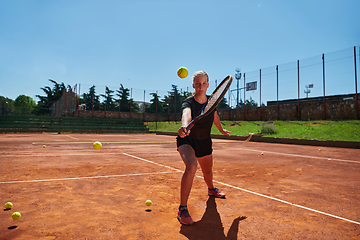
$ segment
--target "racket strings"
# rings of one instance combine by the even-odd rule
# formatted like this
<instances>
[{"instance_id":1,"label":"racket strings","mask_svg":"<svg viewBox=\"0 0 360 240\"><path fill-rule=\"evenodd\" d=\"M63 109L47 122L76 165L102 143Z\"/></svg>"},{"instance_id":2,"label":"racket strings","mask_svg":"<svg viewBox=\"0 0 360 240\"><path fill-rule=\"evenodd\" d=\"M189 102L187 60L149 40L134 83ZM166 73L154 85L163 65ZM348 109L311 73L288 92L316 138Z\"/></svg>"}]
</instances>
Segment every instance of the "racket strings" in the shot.
<instances>
[{"instance_id":1,"label":"racket strings","mask_svg":"<svg viewBox=\"0 0 360 240\"><path fill-rule=\"evenodd\" d=\"M226 81L225 80L222 85L218 87L214 93L212 94L208 100L206 107L203 110L201 114L203 114L209 110L210 109L211 109L214 104L216 104L218 99L222 97L221 95L222 95L224 91L226 92L227 87L228 89L228 84L230 80L230 79Z\"/></svg>"}]
</instances>

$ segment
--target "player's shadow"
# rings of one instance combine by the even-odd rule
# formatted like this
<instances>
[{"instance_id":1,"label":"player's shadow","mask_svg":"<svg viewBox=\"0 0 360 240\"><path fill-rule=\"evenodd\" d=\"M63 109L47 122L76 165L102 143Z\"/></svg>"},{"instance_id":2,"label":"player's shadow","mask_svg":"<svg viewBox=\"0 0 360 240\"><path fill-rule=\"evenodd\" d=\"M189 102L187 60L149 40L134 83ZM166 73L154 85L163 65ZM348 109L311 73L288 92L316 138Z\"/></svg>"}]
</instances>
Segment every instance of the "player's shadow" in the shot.
<instances>
[{"instance_id":1,"label":"player's shadow","mask_svg":"<svg viewBox=\"0 0 360 240\"><path fill-rule=\"evenodd\" d=\"M217 210L216 202L215 201L215 197L209 197L206 210L201 220L197 222L190 226L186 226L182 225L180 231L184 236L191 240L207 239L208 240L212 239L221 240L236 240L237 238L238 230L240 221L247 218L244 216L234 219L232 224L226 236L224 230L223 224L222 224L220 216Z\"/></svg>"}]
</instances>

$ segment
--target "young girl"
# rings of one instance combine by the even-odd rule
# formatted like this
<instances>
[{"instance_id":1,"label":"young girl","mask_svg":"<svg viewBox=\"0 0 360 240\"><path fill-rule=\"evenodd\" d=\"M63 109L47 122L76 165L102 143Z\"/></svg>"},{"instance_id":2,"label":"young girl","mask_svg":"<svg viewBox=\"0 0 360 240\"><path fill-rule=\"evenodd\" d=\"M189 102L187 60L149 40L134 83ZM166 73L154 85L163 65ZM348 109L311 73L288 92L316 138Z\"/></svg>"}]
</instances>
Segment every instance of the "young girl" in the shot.
<instances>
[{"instance_id":1,"label":"young girl","mask_svg":"<svg viewBox=\"0 0 360 240\"><path fill-rule=\"evenodd\" d=\"M215 125L222 134L229 136L229 131L223 129L219 118L216 109L211 113L197 122L190 131L186 132L186 126L190 123L192 119L196 117L198 113L206 102L209 96L205 95L209 85L209 79L207 73L203 71L197 71L193 77L193 87L195 90L193 95L185 100L182 105L182 127L178 129L177 148L182 159L186 167L181 181L180 204L177 217L180 223L185 225L189 225L193 224L193 221L189 214L187 207L187 203L193 181L197 168L197 164L200 164L203 174L204 179L208 187L208 195L220 198L225 198L225 194L213 186L213 177L212 168L213 164L212 151L212 142L210 134L213 122Z\"/></svg>"}]
</instances>

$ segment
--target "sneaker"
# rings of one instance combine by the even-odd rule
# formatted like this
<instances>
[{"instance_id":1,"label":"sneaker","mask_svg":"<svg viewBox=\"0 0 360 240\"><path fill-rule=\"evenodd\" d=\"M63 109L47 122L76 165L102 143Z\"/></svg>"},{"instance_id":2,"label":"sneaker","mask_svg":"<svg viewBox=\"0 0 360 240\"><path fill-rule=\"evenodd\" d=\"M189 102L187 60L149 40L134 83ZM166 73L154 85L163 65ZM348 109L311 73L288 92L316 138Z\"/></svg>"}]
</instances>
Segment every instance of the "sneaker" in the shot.
<instances>
[{"instance_id":1,"label":"sneaker","mask_svg":"<svg viewBox=\"0 0 360 240\"><path fill-rule=\"evenodd\" d=\"M208 195L210 196L214 196L218 198L222 198L225 199L225 194L223 193L218 189L214 187L212 190L208 190Z\"/></svg>"},{"instance_id":2,"label":"sneaker","mask_svg":"<svg viewBox=\"0 0 360 240\"><path fill-rule=\"evenodd\" d=\"M190 215L189 214L187 207L186 207L181 210L179 209L178 211L177 218L180 223L184 225L190 225L194 223Z\"/></svg>"}]
</instances>

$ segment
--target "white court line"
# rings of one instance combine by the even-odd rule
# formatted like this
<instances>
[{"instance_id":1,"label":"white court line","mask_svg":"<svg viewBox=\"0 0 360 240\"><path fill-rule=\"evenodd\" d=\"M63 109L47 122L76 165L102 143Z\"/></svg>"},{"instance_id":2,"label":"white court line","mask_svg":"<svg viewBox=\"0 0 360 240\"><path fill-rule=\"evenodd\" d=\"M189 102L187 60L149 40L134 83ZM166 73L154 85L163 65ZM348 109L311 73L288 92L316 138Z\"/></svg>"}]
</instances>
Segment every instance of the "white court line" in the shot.
<instances>
[{"instance_id":1,"label":"white court line","mask_svg":"<svg viewBox=\"0 0 360 240\"><path fill-rule=\"evenodd\" d=\"M76 140L78 140L80 139L67 135L66 136Z\"/></svg>"},{"instance_id":2,"label":"white court line","mask_svg":"<svg viewBox=\"0 0 360 240\"><path fill-rule=\"evenodd\" d=\"M360 164L360 161L348 160L339 159L333 158L324 157L310 156L297 154L283 153L277 152L265 151L249 149L240 148L236 148L236 150L244 150L248 151L259 152L275 154L296 157L310 158L317 159L332 161L347 162L356 163Z\"/></svg>"},{"instance_id":3,"label":"white court line","mask_svg":"<svg viewBox=\"0 0 360 240\"><path fill-rule=\"evenodd\" d=\"M107 178L119 177L136 176L155 175L160 174L175 173L173 172L154 172L152 173L146 173L132 174L114 175L96 176L82 177L68 178L50 179L31 180L16 181L0 182L0 184L4 184L23 183L44 182L57 181L77 180L88 179Z\"/></svg>"},{"instance_id":4,"label":"white court line","mask_svg":"<svg viewBox=\"0 0 360 240\"><path fill-rule=\"evenodd\" d=\"M291 203L283 200L258 193L252 191L237 187L232 185L217 181L213 180L215 182L222 185L236 189L253 194L266 198L280 202L286 204L300 208L317 213L335 218L342 220L360 225L360 222L358 222L348 219L331 214L320 211L303 206L296 204ZM125 153L123 153L124 155L138 159L142 161L143 161L168 168L175 170L179 172L184 172L180 170L175 168L174 168L161 164L148 160L132 155ZM203 177L198 175L195 176L203 179Z\"/></svg>"}]
</instances>

